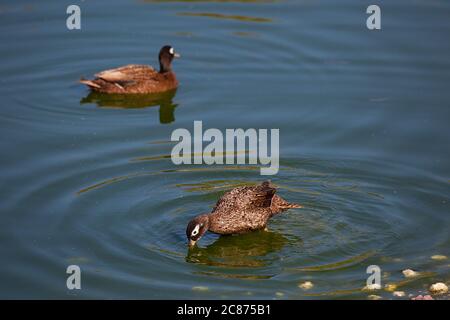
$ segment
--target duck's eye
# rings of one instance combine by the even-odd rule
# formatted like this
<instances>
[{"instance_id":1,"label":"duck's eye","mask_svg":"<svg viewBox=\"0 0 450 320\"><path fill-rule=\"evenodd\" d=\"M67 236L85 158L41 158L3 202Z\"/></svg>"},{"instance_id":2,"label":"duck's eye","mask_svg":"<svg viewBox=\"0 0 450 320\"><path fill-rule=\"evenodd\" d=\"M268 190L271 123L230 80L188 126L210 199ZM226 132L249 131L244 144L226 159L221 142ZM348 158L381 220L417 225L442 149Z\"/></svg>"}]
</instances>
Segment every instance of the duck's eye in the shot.
<instances>
[{"instance_id":1,"label":"duck's eye","mask_svg":"<svg viewBox=\"0 0 450 320\"><path fill-rule=\"evenodd\" d=\"M174 50L172 46L169 51L171 55L174 55Z\"/></svg>"},{"instance_id":2,"label":"duck's eye","mask_svg":"<svg viewBox=\"0 0 450 320\"><path fill-rule=\"evenodd\" d=\"M196 225L196 226L192 232L191 231L191 236L195 236L197 235L199 231L200 225Z\"/></svg>"}]
</instances>

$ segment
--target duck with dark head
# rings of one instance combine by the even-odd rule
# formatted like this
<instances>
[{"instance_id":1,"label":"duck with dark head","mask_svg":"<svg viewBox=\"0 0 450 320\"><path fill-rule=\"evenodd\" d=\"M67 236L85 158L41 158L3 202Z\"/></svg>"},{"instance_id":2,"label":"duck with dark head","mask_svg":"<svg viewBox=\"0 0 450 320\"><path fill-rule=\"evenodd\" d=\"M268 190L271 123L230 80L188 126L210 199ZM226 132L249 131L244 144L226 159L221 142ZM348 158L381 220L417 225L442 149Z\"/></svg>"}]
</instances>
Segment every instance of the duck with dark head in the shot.
<instances>
[{"instance_id":1,"label":"duck with dark head","mask_svg":"<svg viewBox=\"0 0 450 320\"><path fill-rule=\"evenodd\" d=\"M159 62L160 68L158 72L150 66L146 65L138 65L132 64L113 69L106 70L95 74L95 79L91 80L81 79L80 82L86 85L92 90L98 92L116 94L146 94L164 92L177 88L178 84L175 74L172 70L172 60L181 56L175 51L172 46L167 45L162 47L159 53Z\"/></svg>"},{"instance_id":2,"label":"duck with dark head","mask_svg":"<svg viewBox=\"0 0 450 320\"><path fill-rule=\"evenodd\" d=\"M269 219L279 213L291 208L301 208L302 206L298 204L288 202L275 194L276 190L268 180L257 186L248 186L235 188L223 195L218 201L211 213L204 214L197 216L188 223L186 230L186 234L190 247L194 246L199 239L208 231L222 235L239 234L262 229L266 229Z\"/></svg>"},{"instance_id":3,"label":"duck with dark head","mask_svg":"<svg viewBox=\"0 0 450 320\"><path fill-rule=\"evenodd\" d=\"M162 73L172 72L172 66L171 68L172 60L175 58L180 58L180 54L179 54L175 52L173 47L167 45L162 48L161 49L159 55L159 60L160 68L159 73L164 74Z\"/></svg>"}]
</instances>

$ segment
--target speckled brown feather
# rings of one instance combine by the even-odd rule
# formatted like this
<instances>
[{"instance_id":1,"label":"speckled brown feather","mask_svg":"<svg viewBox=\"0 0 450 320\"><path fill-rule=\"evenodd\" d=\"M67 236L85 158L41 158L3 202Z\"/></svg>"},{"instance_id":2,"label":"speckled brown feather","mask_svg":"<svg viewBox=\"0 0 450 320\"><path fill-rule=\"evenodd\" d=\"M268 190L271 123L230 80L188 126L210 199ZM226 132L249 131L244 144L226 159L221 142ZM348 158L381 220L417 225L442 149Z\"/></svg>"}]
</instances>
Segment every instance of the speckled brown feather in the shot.
<instances>
[{"instance_id":1,"label":"speckled brown feather","mask_svg":"<svg viewBox=\"0 0 450 320\"><path fill-rule=\"evenodd\" d=\"M228 192L221 197L212 211L209 215L209 231L220 234L237 234L265 228L270 218L275 215L290 208L297 208L302 207L296 204L289 203L275 194L276 190L269 182L265 182L260 185L249 187L242 187L236 188Z\"/></svg>"},{"instance_id":2,"label":"speckled brown feather","mask_svg":"<svg viewBox=\"0 0 450 320\"><path fill-rule=\"evenodd\" d=\"M92 90L103 93L126 94L143 94L163 92L174 89L178 86L178 82L173 71L162 73L158 72L151 67L146 65L132 65L134 64L103 71L94 75L97 77L93 80L80 80L80 82L89 86Z\"/></svg>"}]
</instances>

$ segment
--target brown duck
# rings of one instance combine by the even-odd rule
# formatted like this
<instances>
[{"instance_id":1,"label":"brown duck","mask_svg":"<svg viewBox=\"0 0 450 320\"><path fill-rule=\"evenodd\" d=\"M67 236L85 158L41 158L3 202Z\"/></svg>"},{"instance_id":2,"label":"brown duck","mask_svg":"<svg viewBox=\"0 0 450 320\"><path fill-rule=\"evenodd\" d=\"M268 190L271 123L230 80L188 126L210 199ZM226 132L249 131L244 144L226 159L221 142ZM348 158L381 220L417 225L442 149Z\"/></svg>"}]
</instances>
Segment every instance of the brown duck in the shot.
<instances>
[{"instance_id":1,"label":"brown duck","mask_svg":"<svg viewBox=\"0 0 450 320\"><path fill-rule=\"evenodd\" d=\"M208 230L214 233L223 235L244 233L260 229L266 229L267 224L269 219L275 215L291 208L301 208L301 205L290 203L275 194L277 190L267 181L260 185L235 188L223 195L218 201L211 213L199 215L189 222L186 230L186 234L189 242L189 246L193 246Z\"/></svg>"},{"instance_id":2,"label":"brown duck","mask_svg":"<svg viewBox=\"0 0 450 320\"><path fill-rule=\"evenodd\" d=\"M106 70L95 74L96 79L92 80L81 79L80 82L87 85L92 90L103 93L126 94L145 94L162 92L174 89L178 86L178 82L174 73L171 68L172 60L181 56L175 52L173 47L167 45L161 48L159 55L159 62L160 68L158 72L150 66L144 65L136 65L132 64L113 69Z\"/></svg>"}]
</instances>

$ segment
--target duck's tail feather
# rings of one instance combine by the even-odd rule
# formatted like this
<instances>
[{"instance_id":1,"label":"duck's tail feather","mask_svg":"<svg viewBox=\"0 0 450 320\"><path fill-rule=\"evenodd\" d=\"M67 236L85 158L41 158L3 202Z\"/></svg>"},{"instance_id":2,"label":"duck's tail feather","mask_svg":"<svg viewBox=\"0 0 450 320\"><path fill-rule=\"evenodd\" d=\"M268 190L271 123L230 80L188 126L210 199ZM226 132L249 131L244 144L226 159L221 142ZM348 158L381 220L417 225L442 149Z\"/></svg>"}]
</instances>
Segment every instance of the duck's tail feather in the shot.
<instances>
[{"instance_id":1,"label":"duck's tail feather","mask_svg":"<svg viewBox=\"0 0 450 320\"><path fill-rule=\"evenodd\" d=\"M295 203L289 203L285 202L287 203L280 205L280 209L281 208L285 210L293 208L303 208L303 206L299 204Z\"/></svg>"},{"instance_id":2,"label":"duck's tail feather","mask_svg":"<svg viewBox=\"0 0 450 320\"><path fill-rule=\"evenodd\" d=\"M97 89L101 88L101 86L94 82L93 81L82 78L79 81L79 82L88 86L91 88L97 88Z\"/></svg>"},{"instance_id":3,"label":"duck's tail feather","mask_svg":"<svg viewBox=\"0 0 450 320\"><path fill-rule=\"evenodd\" d=\"M303 208L303 206L299 204L294 203L290 203L285 200L277 195L274 195L271 206L272 214L273 215L283 212L289 209L296 208Z\"/></svg>"}]
</instances>

